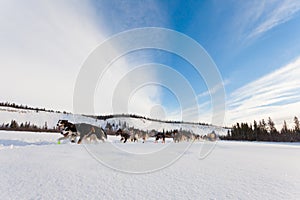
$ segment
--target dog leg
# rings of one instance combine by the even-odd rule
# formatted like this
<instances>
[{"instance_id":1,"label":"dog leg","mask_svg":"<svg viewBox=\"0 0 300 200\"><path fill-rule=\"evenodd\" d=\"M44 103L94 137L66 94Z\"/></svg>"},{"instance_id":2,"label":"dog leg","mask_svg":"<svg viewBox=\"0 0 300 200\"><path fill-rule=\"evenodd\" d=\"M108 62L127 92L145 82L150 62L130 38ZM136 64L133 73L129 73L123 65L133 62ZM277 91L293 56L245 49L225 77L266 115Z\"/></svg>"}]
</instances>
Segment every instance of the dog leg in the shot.
<instances>
[{"instance_id":1,"label":"dog leg","mask_svg":"<svg viewBox=\"0 0 300 200\"><path fill-rule=\"evenodd\" d=\"M64 136L65 137L62 137L58 138L58 141L65 140L68 138Z\"/></svg>"},{"instance_id":2,"label":"dog leg","mask_svg":"<svg viewBox=\"0 0 300 200\"><path fill-rule=\"evenodd\" d=\"M80 137L77 143L77 144L81 144L83 138L81 137Z\"/></svg>"}]
</instances>

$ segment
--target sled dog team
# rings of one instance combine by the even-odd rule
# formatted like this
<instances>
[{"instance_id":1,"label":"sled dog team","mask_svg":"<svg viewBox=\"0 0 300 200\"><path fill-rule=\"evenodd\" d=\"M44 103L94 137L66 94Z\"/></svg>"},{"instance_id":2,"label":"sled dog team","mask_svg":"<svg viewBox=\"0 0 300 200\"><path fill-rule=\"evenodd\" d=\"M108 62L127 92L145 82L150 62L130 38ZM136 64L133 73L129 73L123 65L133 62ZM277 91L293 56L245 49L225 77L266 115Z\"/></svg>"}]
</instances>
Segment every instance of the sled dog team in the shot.
<instances>
[{"instance_id":1,"label":"sled dog team","mask_svg":"<svg viewBox=\"0 0 300 200\"><path fill-rule=\"evenodd\" d=\"M140 139L142 139L143 143L150 137L155 137L156 144L160 140L165 144L165 138L168 137L172 138L175 143L183 141L208 140L213 141L217 139L217 135L214 132L209 134L206 136L200 136L196 134L190 134L180 133L176 130L169 132L152 132L148 133L144 131L134 129L126 130L128 129L121 130L123 129L118 129L115 133L116 136L121 136L120 142L126 143L127 141L136 142ZM69 139L72 143L76 142L79 144L83 141L88 142L96 142L100 140L104 142L107 138L106 132L100 127L85 123L81 123L75 124L72 123L67 120L59 120L57 125L63 136L58 139L58 141ZM79 137L78 141L77 140L78 136Z\"/></svg>"}]
</instances>

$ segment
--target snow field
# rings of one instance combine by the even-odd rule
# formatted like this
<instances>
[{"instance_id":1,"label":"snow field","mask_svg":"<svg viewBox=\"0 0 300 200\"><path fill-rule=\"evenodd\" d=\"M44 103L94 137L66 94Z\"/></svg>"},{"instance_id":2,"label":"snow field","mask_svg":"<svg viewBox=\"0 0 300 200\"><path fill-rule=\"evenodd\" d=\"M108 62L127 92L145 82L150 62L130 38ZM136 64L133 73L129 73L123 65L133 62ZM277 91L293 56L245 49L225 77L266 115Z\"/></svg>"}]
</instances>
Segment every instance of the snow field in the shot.
<instances>
[{"instance_id":1,"label":"snow field","mask_svg":"<svg viewBox=\"0 0 300 200\"><path fill-rule=\"evenodd\" d=\"M167 167L152 173L138 174L125 173L111 169L98 162L89 154L84 145L71 144L67 142L59 145L55 141L61 135L53 133L37 133L0 131L0 199L293 199L300 199L300 144L294 144L236 142L218 141L213 151L204 159L199 159L199 153L202 143L197 141L184 153L182 157L171 165ZM163 144L155 144L150 141L146 143L130 143L122 144L118 143L118 138L111 136L106 143L100 143L92 146L113 144L120 145L128 150L141 151L143 149L156 150L172 143Z\"/></svg>"}]
</instances>

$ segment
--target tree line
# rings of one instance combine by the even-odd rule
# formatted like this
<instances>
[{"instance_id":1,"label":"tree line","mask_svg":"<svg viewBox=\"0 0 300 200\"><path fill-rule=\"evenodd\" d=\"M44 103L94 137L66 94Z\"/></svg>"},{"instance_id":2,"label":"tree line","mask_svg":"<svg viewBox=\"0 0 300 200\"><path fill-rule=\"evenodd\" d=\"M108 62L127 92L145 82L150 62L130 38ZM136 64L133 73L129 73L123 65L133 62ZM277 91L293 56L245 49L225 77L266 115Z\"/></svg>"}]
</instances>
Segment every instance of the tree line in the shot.
<instances>
[{"instance_id":1,"label":"tree line","mask_svg":"<svg viewBox=\"0 0 300 200\"><path fill-rule=\"evenodd\" d=\"M294 124L293 128L289 129L285 120L284 121L281 130L276 129L274 121L269 117L267 122L263 119L258 122L254 120L253 124L243 123L236 123L228 132L227 136L221 136L220 139L225 140L233 140L256 141L261 141L284 142L300 142L300 125L298 117L295 116L293 120Z\"/></svg>"},{"instance_id":2,"label":"tree line","mask_svg":"<svg viewBox=\"0 0 300 200\"><path fill-rule=\"evenodd\" d=\"M54 113L58 113L69 114L71 114L65 111L61 112L62 111L56 111L48 109L42 108L37 108L36 106L36 108L25 105L21 105L13 103L7 102L0 102L0 106L5 107L9 107L19 109L23 109L37 111L35 112L41 111Z\"/></svg>"},{"instance_id":3,"label":"tree line","mask_svg":"<svg viewBox=\"0 0 300 200\"><path fill-rule=\"evenodd\" d=\"M4 123L0 124L0 130L5 130L22 131L40 132L59 132L59 130L55 127L49 128L46 121L43 126L38 126L29 122L21 123L19 123L15 120L11 120L11 122L9 123Z\"/></svg>"},{"instance_id":4,"label":"tree line","mask_svg":"<svg viewBox=\"0 0 300 200\"><path fill-rule=\"evenodd\" d=\"M142 119L150 121L165 123L178 124L185 124L196 125L211 126L211 124L198 122L187 122L183 121L169 120L165 120L155 119L147 117L134 114L126 114L122 113L124 114L116 114L104 115L96 116L86 115L86 116L95 118L101 120L105 120L113 118L123 118L121 117L128 118Z\"/></svg>"}]
</instances>

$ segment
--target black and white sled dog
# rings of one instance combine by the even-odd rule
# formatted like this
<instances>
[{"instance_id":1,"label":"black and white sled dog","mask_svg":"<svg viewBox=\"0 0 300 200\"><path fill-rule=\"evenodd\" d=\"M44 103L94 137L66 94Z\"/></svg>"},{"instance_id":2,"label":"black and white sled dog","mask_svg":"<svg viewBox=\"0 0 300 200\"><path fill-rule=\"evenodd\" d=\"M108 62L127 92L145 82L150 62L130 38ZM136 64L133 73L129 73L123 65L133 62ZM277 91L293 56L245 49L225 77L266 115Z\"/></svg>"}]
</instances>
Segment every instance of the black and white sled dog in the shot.
<instances>
[{"instance_id":1,"label":"black and white sled dog","mask_svg":"<svg viewBox=\"0 0 300 200\"><path fill-rule=\"evenodd\" d=\"M163 144L164 143L165 143L166 134L163 132L158 132L154 135L155 139L155 143L159 143L157 142L161 139Z\"/></svg>"},{"instance_id":2,"label":"black and white sled dog","mask_svg":"<svg viewBox=\"0 0 300 200\"><path fill-rule=\"evenodd\" d=\"M130 132L126 130L118 129L115 134L117 136L121 135L119 136L121 136L120 142L126 143L126 142L131 136Z\"/></svg>"},{"instance_id":3,"label":"black and white sled dog","mask_svg":"<svg viewBox=\"0 0 300 200\"><path fill-rule=\"evenodd\" d=\"M143 143L147 140L149 136L146 132L134 129L130 130L124 129L125 130L119 129L118 128L115 135L118 136L120 135L121 137L120 142L126 143L127 141L128 140L132 142L138 142L139 139L142 139L143 141Z\"/></svg>"},{"instance_id":4,"label":"black and white sled dog","mask_svg":"<svg viewBox=\"0 0 300 200\"><path fill-rule=\"evenodd\" d=\"M91 140L89 141L96 140L101 140L104 142L106 138L107 140L107 135L104 130L100 127L95 126L90 124L84 123L73 124L67 120L59 120L57 124L61 131L62 137L57 140L61 141L60 140L70 139L72 143L73 142L76 142L77 137L79 136L79 139L77 143L79 144L84 140Z\"/></svg>"}]
</instances>

